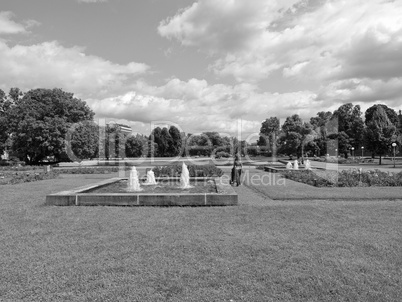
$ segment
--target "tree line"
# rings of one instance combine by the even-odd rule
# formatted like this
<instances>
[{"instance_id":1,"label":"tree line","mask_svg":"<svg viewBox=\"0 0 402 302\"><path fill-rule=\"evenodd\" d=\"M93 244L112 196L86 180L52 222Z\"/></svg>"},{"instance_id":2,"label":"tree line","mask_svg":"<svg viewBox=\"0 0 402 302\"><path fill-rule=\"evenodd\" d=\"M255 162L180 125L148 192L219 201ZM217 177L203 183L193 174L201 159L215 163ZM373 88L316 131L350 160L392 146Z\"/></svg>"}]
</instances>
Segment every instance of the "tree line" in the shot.
<instances>
[{"instance_id":1,"label":"tree line","mask_svg":"<svg viewBox=\"0 0 402 302\"><path fill-rule=\"evenodd\" d=\"M278 117L271 117L262 122L259 139L257 145L273 154L283 154L301 157L305 156L341 155L346 158L352 153L357 154L364 151L369 152L373 157L377 155L381 157L392 152L394 148L391 144L396 143L396 151L401 146L402 138L402 116L397 114L393 109L383 104L376 104L366 110L363 120L360 106L348 103L341 106L333 112L319 112L306 123L296 114L287 118L281 127Z\"/></svg>"},{"instance_id":2,"label":"tree line","mask_svg":"<svg viewBox=\"0 0 402 302\"><path fill-rule=\"evenodd\" d=\"M218 132L206 132L194 135L180 132L178 128L174 126L153 129L149 136L139 134L135 135L124 133L118 124L97 125L94 121L94 113L85 102L77 98L73 94L57 88L53 89L33 89L23 93L19 88L11 88L8 94L0 89L0 155L6 151L13 157L23 161L27 164L37 164L45 160L51 160L55 162L99 158L120 158L145 156L170 157L186 155L213 156L228 156L238 151L241 144L235 137L222 137Z\"/></svg>"},{"instance_id":3,"label":"tree line","mask_svg":"<svg viewBox=\"0 0 402 302\"><path fill-rule=\"evenodd\" d=\"M60 161L102 158L150 157L201 156L228 157L236 153L256 155L263 151L267 155L283 154L298 156L311 155L322 156L327 154L349 156L353 147L356 153L362 149L380 157L392 151L392 143L396 143L398 151L402 141L401 128L402 117L386 105L378 104L367 109L363 120L360 106L349 103L341 106L333 112L319 112L306 123L297 114L287 117L282 126L277 117L271 117L262 122L259 140L251 144L245 141L239 141L236 137L222 136L217 132L206 132L195 134L186 134L173 125L166 127L157 127L148 135L123 133L119 124L98 125L94 120L94 113L85 102L60 89L34 89L24 92L17 88L11 88L8 94L0 89L0 154L7 150L12 156L31 164L36 164L46 160Z\"/></svg>"}]
</instances>

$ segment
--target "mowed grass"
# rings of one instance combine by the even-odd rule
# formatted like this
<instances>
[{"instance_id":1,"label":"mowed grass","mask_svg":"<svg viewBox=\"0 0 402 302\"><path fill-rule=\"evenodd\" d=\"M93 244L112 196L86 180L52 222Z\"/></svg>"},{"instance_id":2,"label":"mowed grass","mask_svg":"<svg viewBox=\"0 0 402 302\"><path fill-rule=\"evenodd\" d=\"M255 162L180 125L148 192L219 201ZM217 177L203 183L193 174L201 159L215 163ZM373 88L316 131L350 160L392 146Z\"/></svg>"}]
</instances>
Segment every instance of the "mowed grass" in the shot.
<instances>
[{"instance_id":1,"label":"mowed grass","mask_svg":"<svg viewBox=\"0 0 402 302\"><path fill-rule=\"evenodd\" d=\"M234 207L62 207L43 206L46 194L95 182L111 175L71 176L71 177L0 187L0 301L11 301L400 301L402 294L402 201L270 201L255 193L246 186L237 187L241 205Z\"/></svg>"}]
</instances>

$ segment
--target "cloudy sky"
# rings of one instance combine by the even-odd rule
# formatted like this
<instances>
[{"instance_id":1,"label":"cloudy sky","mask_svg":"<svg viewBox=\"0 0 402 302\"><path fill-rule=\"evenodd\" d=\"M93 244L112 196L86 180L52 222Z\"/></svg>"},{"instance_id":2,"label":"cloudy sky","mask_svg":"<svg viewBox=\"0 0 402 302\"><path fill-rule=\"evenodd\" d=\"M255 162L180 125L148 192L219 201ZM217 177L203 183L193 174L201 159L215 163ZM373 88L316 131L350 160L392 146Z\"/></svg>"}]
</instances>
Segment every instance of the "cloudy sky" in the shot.
<instances>
[{"instance_id":1,"label":"cloudy sky","mask_svg":"<svg viewBox=\"0 0 402 302\"><path fill-rule=\"evenodd\" d=\"M35 88L61 88L86 101L96 113L96 118L104 118L128 124L137 132L149 134L151 125L174 123L187 133L210 131L233 134L240 126L243 133L258 133L263 119L273 116L283 119L296 113L306 120L320 111L331 111L348 102L361 105L363 110L375 103L384 103L396 110L402 109L402 1L395 0L207 0L0 0L0 88L7 92L13 86L25 91Z\"/></svg>"}]
</instances>

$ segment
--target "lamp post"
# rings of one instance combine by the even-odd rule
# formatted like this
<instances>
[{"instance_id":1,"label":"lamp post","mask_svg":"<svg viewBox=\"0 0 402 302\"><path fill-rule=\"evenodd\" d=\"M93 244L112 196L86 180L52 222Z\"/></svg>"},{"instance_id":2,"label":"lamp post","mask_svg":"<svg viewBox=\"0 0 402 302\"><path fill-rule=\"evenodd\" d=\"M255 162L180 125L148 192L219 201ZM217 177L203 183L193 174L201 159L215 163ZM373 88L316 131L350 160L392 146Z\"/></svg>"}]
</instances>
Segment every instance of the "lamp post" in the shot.
<instances>
[{"instance_id":1,"label":"lamp post","mask_svg":"<svg viewBox=\"0 0 402 302\"><path fill-rule=\"evenodd\" d=\"M394 169L395 167L395 154L396 150L395 149L397 144L394 142L393 144L392 142L393 151L393 155Z\"/></svg>"},{"instance_id":2,"label":"lamp post","mask_svg":"<svg viewBox=\"0 0 402 302\"><path fill-rule=\"evenodd\" d=\"M338 149L335 149L335 156L337 159L338 155Z\"/></svg>"},{"instance_id":3,"label":"lamp post","mask_svg":"<svg viewBox=\"0 0 402 302\"><path fill-rule=\"evenodd\" d=\"M352 147L351 149L352 151L352 156L354 160L354 149L356 148Z\"/></svg>"},{"instance_id":4,"label":"lamp post","mask_svg":"<svg viewBox=\"0 0 402 302\"><path fill-rule=\"evenodd\" d=\"M362 154L362 158L363 158L364 146L361 147Z\"/></svg>"}]
</instances>

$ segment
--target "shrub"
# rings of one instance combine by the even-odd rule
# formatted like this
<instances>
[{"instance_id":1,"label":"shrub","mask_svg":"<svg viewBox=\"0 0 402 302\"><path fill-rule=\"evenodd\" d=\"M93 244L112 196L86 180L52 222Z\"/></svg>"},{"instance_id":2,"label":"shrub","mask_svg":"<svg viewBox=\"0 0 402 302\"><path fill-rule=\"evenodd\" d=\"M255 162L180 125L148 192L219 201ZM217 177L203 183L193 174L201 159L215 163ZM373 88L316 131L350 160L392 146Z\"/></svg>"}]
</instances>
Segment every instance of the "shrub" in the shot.
<instances>
[{"instance_id":1,"label":"shrub","mask_svg":"<svg viewBox=\"0 0 402 302\"><path fill-rule=\"evenodd\" d=\"M202 176L207 177L217 176L219 177L223 175L223 171L215 166L213 165L188 165L188 169L189 171L190 177ZM170 177L177 177L181 175L182 165L176 164L177 165L161 166L156 166L152 169L156 177L161 177L165 176Z\"/></svg>"},{"instance_id":2,"label":"shrub","mask_svg":"<svg viewBox=\"0 0 402 302\"><path fill-rule=\"evenodd\" d=\"M313 186L322 187L334 186L335 185L326 179L319 176L312 171L310 170L286 170L281 172L282 175L286 178L296 181L308 184Z\"/></svg>"},{"instance_id":3,"label":"shrub","mask_svg":"<svg viewBox=\"0 0 402 302\"><path fill-rule=\"evenodd\" d=\"M14 172L3 172L2 175L3 178L1 179L0 184L15 184L28 182L39 181L39 180L52 179L57 178L60 174L56 171L52 171L47 173L41 172L22 173Z\"/></svg>"},{"instance_id":4,"label":"shrub","mask_svg":"<svg viewBox=\"0 0 402 302\"><path fill-rule=\"evenodd\" d=\"M19 171L21 172L22 171L41 170L43 170L43 167L45 166L17 166L8 165L0 167L0 171L8 171L12 172Z\"/></svg>"},{"instance_id":5,"label":"shrub","mask_svg":"<svg viewBox=\"0 0 402 302\"><path fill-rule=\"evenodd\" d=\"M87 167L69 168L65 168L57 169L57 171L61 174L108 174L119 171L120 167L116 166L112 166L110 167Z\"/></svg>"},{"instance_id":6,"label":"shrub","mask_svg":"<svg viewBox=\"0 0 402 302\"><path fill-rule=\"evenodd\" d=\"M402 172L396 173L389 173L383 172L377 169L373 171L367 171L361 172L357 169L351 169L353 170L333 171L314 171L304 170L287 170L280 173L285 177L292 180L319 187L329 187L333 186L344 187L371 186L402 186Z\"/></svg>"},{"instance_id":7,"label":"shrub","mask_svg":"<svg viewBox=\"0 0 402 302\"><path fill-rule=\"evenodd\" d=\"M224 157L222 158L227 158L231 157L231 154L227 152L223 151L220 151L216 153L216 158L220 158Z\"/></svg>"}]
</instances>

